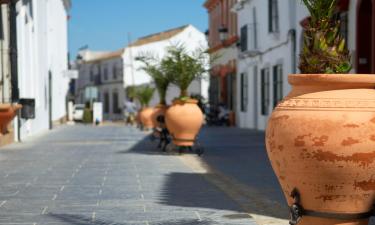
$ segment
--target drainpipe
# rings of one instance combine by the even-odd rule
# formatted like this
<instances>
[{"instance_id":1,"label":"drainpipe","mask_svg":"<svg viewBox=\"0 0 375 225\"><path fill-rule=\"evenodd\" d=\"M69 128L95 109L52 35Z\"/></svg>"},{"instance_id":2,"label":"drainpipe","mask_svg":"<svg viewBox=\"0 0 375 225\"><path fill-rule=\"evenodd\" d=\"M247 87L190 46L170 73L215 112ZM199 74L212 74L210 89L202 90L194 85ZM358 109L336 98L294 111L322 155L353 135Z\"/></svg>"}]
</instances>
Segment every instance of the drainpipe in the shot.
<instances>
[{"instance_id":1,"label":"drainpipe","mask_svg":"<svg viewBox=\"0 0 375 225\"><path fill-rule=\"evenodd\" d=\"M16 19L17 15L16 8L16 1L11 1L9 5L9 14L10 36L10 47L9 45L10 57L11 82L12 90L12 102L17 102L19 99L18 75L18 67L17 46L17 27Z\"/></svg>"},{"instance_id":2,"label":"drainpipe","mask_svg":"<svg viewBox=\"0 0 375 225\"><path fill-rule=\"evenodd\" d=\"M11 98L12 102L18 102L19 98L18 74L18 68L17 45L17 23L16 19L17 17L16 6L16 2L18 1L14 0L16 1L10 1L9 6L9 20L10 40L9 47L10 61L11 83ZM18 141L21 142L21 123L20 114L18 114L17 119L17 133Z\"/></svg>"},{"instance_id":3,"label":"drainpipe","mask_svg":"<svg viewBox=\"0 0 375 225\"><path fill-rule=\"evenodd\" d=\"M296 74L297 70L297 61L296 57L297 53L297 45L296 34L296 30L294 29L290 29L292 30L289 30L290 39L291 41L292 55L291 59L292 57L291 67L292 65L292 73L295 74Z\"/></svg>"}]
</instances>

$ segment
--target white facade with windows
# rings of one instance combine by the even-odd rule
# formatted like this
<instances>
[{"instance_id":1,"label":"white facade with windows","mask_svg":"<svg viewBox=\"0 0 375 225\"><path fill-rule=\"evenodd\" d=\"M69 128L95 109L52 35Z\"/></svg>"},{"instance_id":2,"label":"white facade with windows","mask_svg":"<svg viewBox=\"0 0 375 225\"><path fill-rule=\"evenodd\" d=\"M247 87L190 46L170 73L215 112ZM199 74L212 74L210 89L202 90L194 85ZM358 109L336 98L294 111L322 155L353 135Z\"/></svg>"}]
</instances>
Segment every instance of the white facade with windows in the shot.
<instances>
[{"instance_id":1,"label":"white facade with windows","mask_svg":"<svg viewBox=\"0 0 375 225\"><path fill-rule=\"evenodd\" d=\"M124 65L124 88L134 85L152 84L152 80L150 76L140 69L143 65L141 62L135 60L135 58L146 54L150 54L160 59L165 56L168 47L172 45L180 44L184 45L189 52L193 52L200 48L204 50L208 47L206 38L204 34L192 25L184 26L159 33L150 35L139 39L126 48L123 55ZM198 94L202 96L206 99L208 99L208 87L209 85L208 74L206 79L198 80L193 81L188 90L190 94ZM178 97L180 93L178 88L174 85L170 85L166 98L168 104L170 104L174 98ZM159 104L159 97L156 90L150 104L151 106Z\"/></svg>"},{"instance_id":2,"label":"white facade with windows","mask_svg":"<svg viewBox=\"0 0 375 225\"><path fill-rule=\"evenodd\" d=\"M123 85L123 61L122 59L123 49L113 52L93 52L88 50L82 51L79 53L81 61L76 65L79 72L79 77L76 81L76 87L75 94L76 92L75 104L83 104L95 102L95 101L102 102L103 108L103 119L108 120L118 120L123 118L122 110L123 106L123 100L125 97L125 93Z\"/></svg>"},{"instance_id":3,"label":"white facade with windows","mask_svg":"<svg viewBox=\"0 0 375 225\"><path fill-rule=\"evenodd\" d=\"M242 0L232 9L237 12L238 18L238 27L240 35L240 42L238 60L238 96L238 110L239 114L238 125L243 128L248 128L261 130L265 130L268 119L273 109L280 100L290 92L291 88L288 82L288 75L294 73L298 73L298 59L303 43L303 23L305 19L309 17L309 13L301 1L295 0ZM356 1L338 1L338 10L337 15L342 21L342 34L346 36L349 50L351 51L353 58L353 65L355 66L354 60L356 44ZM342 3L349 2L348 6Z\"/></svg>"},{"instance_id":4,"label":"white facade with windows","mask_svg":"<svg viewBox=\"0 0 375 225\"><path fill-rule=\"evenodd\" d=\"M68 91L69 78L64 76L65 72L68 68L68 11L71 6L70 0L24 0L16 2L17 19L16 17L17 35L18 69L18 81L19 97L35 99L35 119L23 120L25 119L15 119L15 134L19 133L21 139L26 137L48 129L55 122L64 120L66 113L66 95Z\"/></svg>"},{"instance_id":5,"label":"white facade with windows","mask_svg":"<svg viewBox=\"0 0 375 225\"><path fill-rule=\"evenodd\" d=\"M283 98L283 96L289 92L290 88L287 82L287 74L294 72L296 67L295 35L296 7L299 2L295 0L282 1L276 0L246 0L240 2L235 6L238 16L238 27L240 35L240 42L238 60L238 93L238 110L239 114L238 123L239 127L264 130L269 116L277 102Z\"/></svg>"}]
</instances>

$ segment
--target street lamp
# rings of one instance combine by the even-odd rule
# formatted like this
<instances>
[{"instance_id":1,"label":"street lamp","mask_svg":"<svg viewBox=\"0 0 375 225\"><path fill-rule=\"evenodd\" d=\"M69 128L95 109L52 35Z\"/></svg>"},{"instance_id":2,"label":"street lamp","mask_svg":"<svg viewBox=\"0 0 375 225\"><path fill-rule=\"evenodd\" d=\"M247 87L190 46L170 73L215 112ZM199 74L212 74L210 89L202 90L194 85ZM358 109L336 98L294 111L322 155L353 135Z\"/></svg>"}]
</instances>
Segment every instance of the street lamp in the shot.
<instances>
[{"instance_id":1,"label":"street lamp","mask_svg":"<svg viewBox=\"0 0 375 225\"><path fill-rule=\"evenodd\" d=\"M221 42L223 42L227 40L228 36L228 28L227 28L223 26L221 26L218 31L219 31L219 34Z\"/></svg>"}]
</instances>

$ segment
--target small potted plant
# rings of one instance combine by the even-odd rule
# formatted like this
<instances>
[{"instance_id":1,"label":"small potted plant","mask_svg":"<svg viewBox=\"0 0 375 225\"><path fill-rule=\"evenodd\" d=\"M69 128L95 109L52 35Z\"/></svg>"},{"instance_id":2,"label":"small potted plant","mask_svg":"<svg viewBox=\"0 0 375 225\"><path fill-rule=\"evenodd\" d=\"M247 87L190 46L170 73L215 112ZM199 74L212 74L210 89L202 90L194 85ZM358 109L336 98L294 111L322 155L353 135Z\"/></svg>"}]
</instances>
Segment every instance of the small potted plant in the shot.
<instances>
[{"instance_id":1,"label":"small potted plant","mask_svg":"<svg viewBox=\"0 0 375 225\"><path fill-rule=\"evenodd\" d=\"M201 79L203 75L207 71L206 67L207 63L207 57L204 51L199 50L194 53L189 54L184 46L178 45L168 48L168 55L162 59L161 65L163 69L167 73L171 80L171 82L178 86L180 90L180 95L166 111L166 125L173 139L173 143L178 146L192 146L201 127L203 122L203 113L197 105L198 101L189 97L188 88L191 83L196 79Z\"/></svg>"},{"instance_id":2,"label":"small potted plant","mask_svg":"<svg viewBox=\"0 0 375 225\"><path fill-rule=\"evenodd\" d=\"M170 84L170 79L162 68L161 69L160 61L155 57L149 55L147 56L142 56L135 58L139 61L143 62L144 66L140 68L143 70L152 78L159 95L159 100L160 98L159 104L155 106L154 111L152 116L152 120L155 127L158 123L157 118L162 115L164 116L167 109L166 96L169 84Z\"/></svg>"},{"instance_id":3,"label":"small potted plant","mask_svg":"<svg viewBox=\"0 0 375 225\"><path fill-rule=\"evenodd\" d=\"M351 71L350 55L343 38L340 34L340 22L333 18L336 8L337 0L303 0L311 15L304 34L304 46L301 54L299 67L302 74L289 75L288 79L293 89L275 109L270 118L266 132L266 141L267 151L273 168L277 176L291 210L291 224L312 225L332 225L336 224L355 225L367 225L374 204L375 190L375 148L375 76L347 74Z\"/></svg>"},{"instance_id":4,"label":"small potted plant","mask_svg":"<svg viewBox=\"0 0 375 225\"><path fill-rule=\"evenodd\" d=\"M141 86L137 88L137 98L139 101L141 105L141 109L139 113L140 120L142 124L143 128L149 129L154 128L154 125L152 120L152 116L154 109L151 107L149 107L149 104L153 96L154 92L154 88L153 88L149 86Z\"/></svg>"}]
</instances>

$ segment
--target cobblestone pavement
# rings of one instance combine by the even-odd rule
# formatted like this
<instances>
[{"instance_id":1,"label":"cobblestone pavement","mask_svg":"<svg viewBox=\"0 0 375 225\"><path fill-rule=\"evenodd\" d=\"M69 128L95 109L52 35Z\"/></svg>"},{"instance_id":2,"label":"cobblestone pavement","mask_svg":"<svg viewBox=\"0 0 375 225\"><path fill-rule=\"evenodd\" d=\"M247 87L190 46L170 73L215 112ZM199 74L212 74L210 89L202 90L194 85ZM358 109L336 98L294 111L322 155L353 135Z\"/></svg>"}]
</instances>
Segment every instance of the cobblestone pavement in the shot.
<instances>
[{"instance_id":1,"label":"cobblestone pavement","mask_svg":"<svg viewBox=\"0 0 375 225\"><path fill-rule=\"evenodd\" d=\"M219 189L180 161L177 156L160 154L155 150L155 144L145 140L146 135L134 129L117 126L94 127L77 125L61 127L45 135L30 141L5 147L0 152L0 224L15 225L139 225L239 225L244 224L249 225L256 224L248 215L243 213L238 205Z\"/></svg>"}]
</instances>

